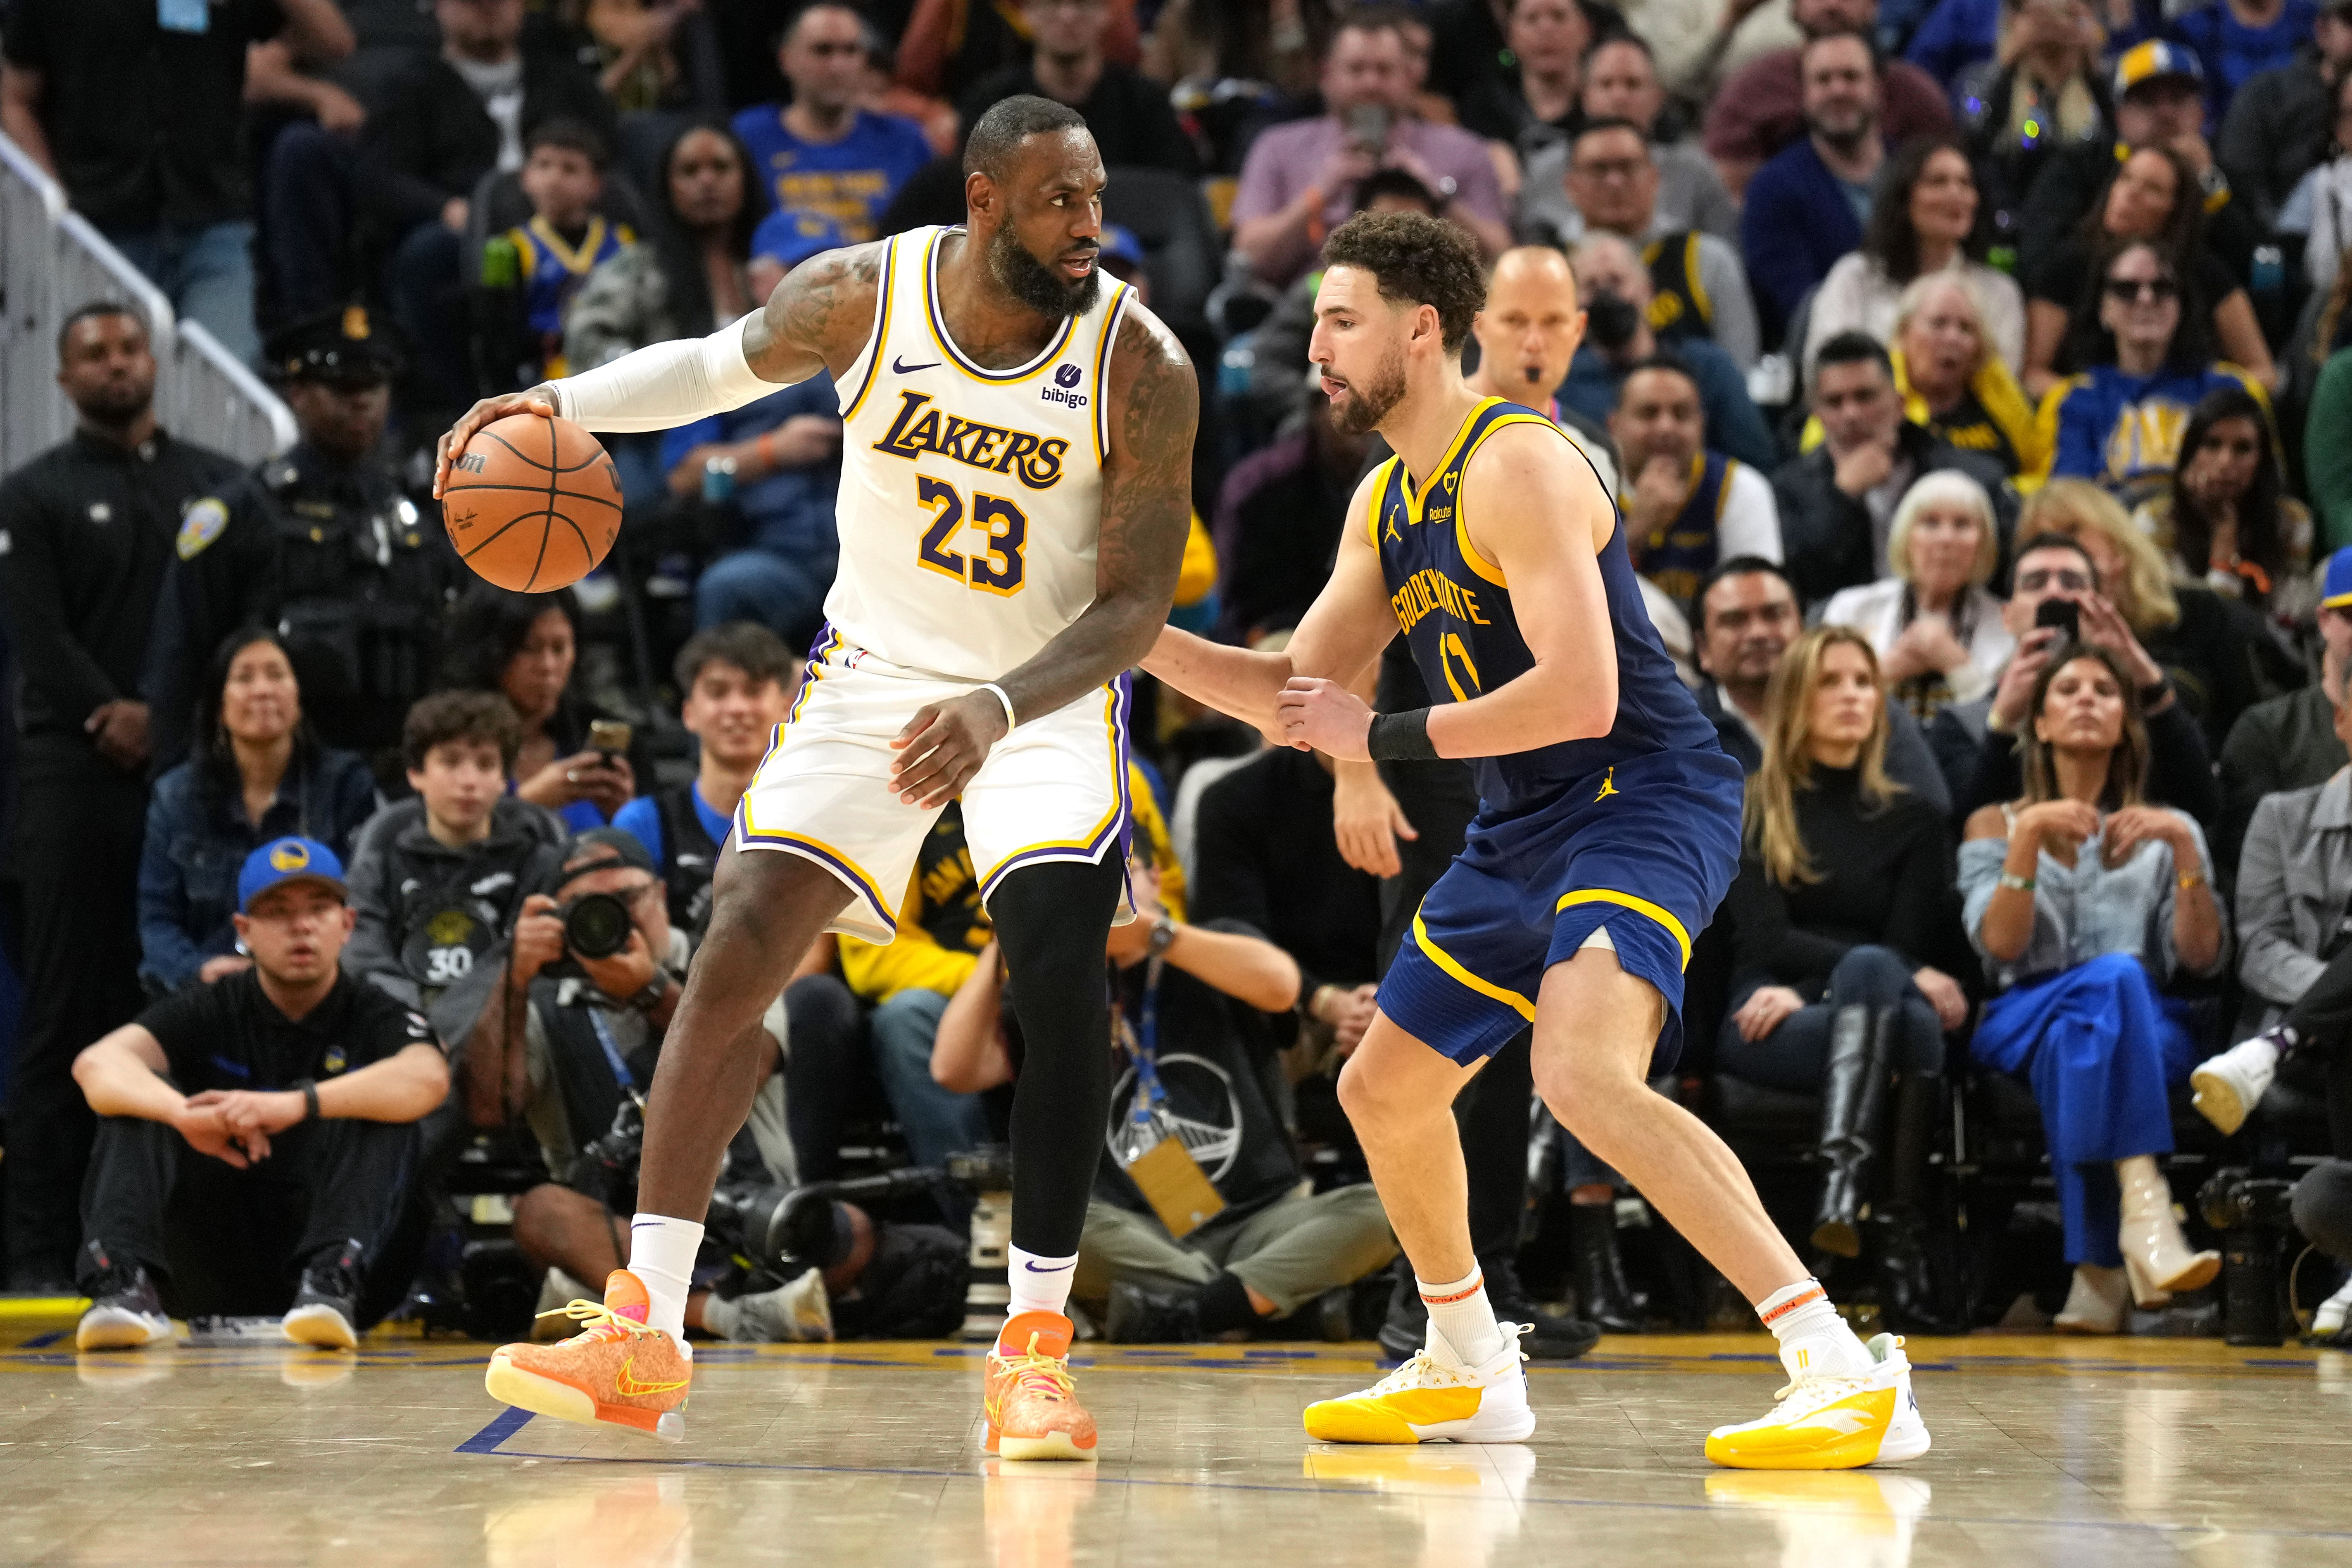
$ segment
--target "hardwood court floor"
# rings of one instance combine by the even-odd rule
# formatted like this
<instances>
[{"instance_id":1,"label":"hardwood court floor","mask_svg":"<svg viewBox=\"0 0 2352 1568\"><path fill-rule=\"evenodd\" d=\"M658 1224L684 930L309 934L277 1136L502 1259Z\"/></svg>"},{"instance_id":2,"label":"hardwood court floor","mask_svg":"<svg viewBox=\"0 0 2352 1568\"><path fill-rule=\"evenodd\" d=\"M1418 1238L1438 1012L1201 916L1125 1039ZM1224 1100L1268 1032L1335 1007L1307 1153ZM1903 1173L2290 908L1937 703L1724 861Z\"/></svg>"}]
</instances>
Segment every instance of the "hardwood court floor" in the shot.
<instances>
[{"instance_id":1,"label":"hardwood court floor","mask_svg":"<svg viewBox=\"0 0 2352 1568\"><path fill-rule=\"evenodd\" d=\"M1779 1372L1763 1336L1611 1340L1583 1362L1533 1370L1537 1435L1528 1446L1338 1448L1307 1442L1298 1421L1307 1402L1369 1381L1368 1347L1080 1348L1081 1386L1104 1431L1098 1467L1002 1464L980 1451L978 1350L941 1344L703 1349L686 1442L676 1447L503 1411L481 1392L481 1346L379 1335L356 1357L263 1346L76 1356L68 1333L18 1325L0 1356L0 1562L156 1568L181 1563L659 1568L763 1563L1060 1568L1066 1564L1501 1568L1507 1564L1928 1568L1929 1564L2352 1567L2352 1355L2297 1349L2237 1352L2206 1342L1976 1338L1912 1342L1935 1450L1904 1470L1780 1476L1713 1469L1700 1452L1707 1427L1764 1411Z\"/></svg>"}]
</instances>

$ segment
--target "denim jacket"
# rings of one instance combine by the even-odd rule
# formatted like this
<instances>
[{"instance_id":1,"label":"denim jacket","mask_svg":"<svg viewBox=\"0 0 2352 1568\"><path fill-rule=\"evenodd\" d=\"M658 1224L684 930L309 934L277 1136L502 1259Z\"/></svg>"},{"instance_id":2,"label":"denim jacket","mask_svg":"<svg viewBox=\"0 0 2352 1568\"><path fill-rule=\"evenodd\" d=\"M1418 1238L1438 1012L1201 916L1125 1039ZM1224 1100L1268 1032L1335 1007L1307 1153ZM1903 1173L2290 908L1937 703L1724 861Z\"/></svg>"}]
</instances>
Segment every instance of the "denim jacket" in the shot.
<instances>
[{"instance_id":1,"label":"denim jacket","mask_svg":"<svg viewBox=\"0 0 2352 1568\"><path fill-rule=\"evenodd\" d=\"M2106 866L2096 839L2079 847L2074 865L2066 867L2043 850L2038 860L2033 924L2027 948L2013 964L1985 957L1986 975L1997 992L2070 968L2093 958L2114 953L2130 954L2145 965L2159 987L2170 982L2179 963L2171 935L2176 874L2171 847L2158 841L2143 841L2121 865ZM1969 939L1983 953L1982 925L2010 847L2004 838L1971 840L1960 845L1958 877ZM2198 849L2199 868L2210 881L2213 867L2195 820L2176 812L2189 826ZM2223 915L2221 946L2204 976L2221 972L2228 958L2228 920Z\"/></svg>"},{"instance_id":2,"label":"denim jacket","mask_svg":"<svg viewBox=\"0 0 2352 1568\"><path fill-rule=\"evenodd\" d=\"M149 801L139 880L140 976L150 991L160 996L194 978L205 960L236 950L232 921L238 873L251 851L277 838L297 833L316 839L347 859L352 833L375 809L375 784L362 758L352 752L320 747L306 760L298 755L258 826L247 821L241 798L215 801L207 812L195 762L182 763L159 778Z\"/></svg>"}]
</instances>

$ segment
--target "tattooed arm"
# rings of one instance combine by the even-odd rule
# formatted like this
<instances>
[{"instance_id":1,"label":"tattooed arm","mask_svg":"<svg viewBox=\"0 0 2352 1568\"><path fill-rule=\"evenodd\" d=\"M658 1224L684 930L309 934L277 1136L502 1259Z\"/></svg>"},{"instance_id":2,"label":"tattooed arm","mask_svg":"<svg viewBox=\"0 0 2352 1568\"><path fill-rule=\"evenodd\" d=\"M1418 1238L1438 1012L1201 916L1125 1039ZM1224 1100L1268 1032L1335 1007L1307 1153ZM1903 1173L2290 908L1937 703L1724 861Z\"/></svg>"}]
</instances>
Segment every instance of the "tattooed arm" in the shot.
<instances>
[{"instance_id":1,"label":"tattooed arm","mask_svg":"<svg viewBox=\"0 0 2352 1568\"><path fill-rule=\"evenodd\" d=\"M708 336L649 345L583 374L478 402L441 438L434 490L440 496L451 463L482 425L513 413L561 414L592 430L629 432L667 428L742 406L775 390L828 371L845 371L870 337L886 241L828 252L797 268L779 286L764 308Z\"/></svg>"},{"instance_id":2,"label":"tattooed arm","mask_svg":"<svg viewBox=\"0 0 2352 1568\"><path fill-rule=\"evenodd\" d=\"M1104 468L1096 598L1087 610L1028 661L997 679L1018 718L1031 718L1058 710L1142 660L1167 621L1191 520L1191 463L1198 414L1198 387L1193 366L1171 333L1140 305L1130 308L1121 324L1109 366L1109 453ZM905 800L937 806L959 792L1009 727L1003 704L985 688L921 709L892 744L901 752L894 766L891 788Z\"/></svg>"}]
</instances>

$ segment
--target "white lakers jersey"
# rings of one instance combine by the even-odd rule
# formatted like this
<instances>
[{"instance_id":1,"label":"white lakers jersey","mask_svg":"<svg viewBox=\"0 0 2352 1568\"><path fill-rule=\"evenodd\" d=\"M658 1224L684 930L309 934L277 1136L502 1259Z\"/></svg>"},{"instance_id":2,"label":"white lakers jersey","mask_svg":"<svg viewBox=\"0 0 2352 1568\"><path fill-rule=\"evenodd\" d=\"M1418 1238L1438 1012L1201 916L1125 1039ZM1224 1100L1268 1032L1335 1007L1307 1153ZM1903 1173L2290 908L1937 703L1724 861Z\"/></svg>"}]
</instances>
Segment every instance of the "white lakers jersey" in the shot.
<instances>
[{"instance_id":1,"label":"white lakers jersey","mask_svg":"<svg viewBox=\"0 0 2352 1568\"><path fill-rule=\"evenodd\" d=\"M1027 660L1087 609L1096 597L1102 466L1108 443L1106 363L1132 291L1106 274L1092 308L1063 325L1049 346L1024 366L999 371L980 366L960 350L947 331L936 276L945 238L962 230L926 226L889 240L871 340L839 383L845 454L837 507L840 564L824 609L833 632L896 666L977 683L992 679Z\"/></svg>"}]
</instances>

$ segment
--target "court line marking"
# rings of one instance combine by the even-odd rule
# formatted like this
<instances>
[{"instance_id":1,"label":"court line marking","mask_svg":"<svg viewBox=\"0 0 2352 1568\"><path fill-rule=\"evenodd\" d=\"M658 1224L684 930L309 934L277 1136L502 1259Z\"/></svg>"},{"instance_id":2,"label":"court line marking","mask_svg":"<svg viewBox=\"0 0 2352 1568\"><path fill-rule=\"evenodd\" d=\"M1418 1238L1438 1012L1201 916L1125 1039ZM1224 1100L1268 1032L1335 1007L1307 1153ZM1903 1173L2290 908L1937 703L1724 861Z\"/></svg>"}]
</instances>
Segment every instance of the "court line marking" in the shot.
<instances>
[{"instance_id":1,"label":"court line marking","mask_svg":"<svg viewBox=\"0 0 2352 1568\"><path fill-rule=\"evenodd\" d=\"M452 1451L470 1456L572 1463L978 1480L992 1479L975 1470L786 1463L761 1461L568 1455L505 1449L500 1446L533 1418L532 1413L509 1406ZM1931 1510L1917 1519L1917 1524L2135 1531L2166 1535L2196 1534L2287 1540L2352 1540L2352 1531L2216 1526L2205 1521L2104 1521L1946 1514ZM1454 1493L1384 1493L1337 1479L1319 1486L1210 1480L1183 1480L1105 1474L1098 1464L1092 1479L1102 1484L1164 1489L1257 1492L1321 1497L1459 1496ZM1732 1515L1732 1509L1717 1502L1685 1503L1620 1500L1515 1496L1506 1495L1481 1500L1514 1505ZM1885 1521L1884 1511L1817 1510L1807 1505L1805 1514Z\"/></svg>"}]
</instances>

